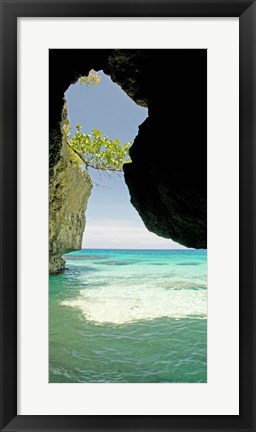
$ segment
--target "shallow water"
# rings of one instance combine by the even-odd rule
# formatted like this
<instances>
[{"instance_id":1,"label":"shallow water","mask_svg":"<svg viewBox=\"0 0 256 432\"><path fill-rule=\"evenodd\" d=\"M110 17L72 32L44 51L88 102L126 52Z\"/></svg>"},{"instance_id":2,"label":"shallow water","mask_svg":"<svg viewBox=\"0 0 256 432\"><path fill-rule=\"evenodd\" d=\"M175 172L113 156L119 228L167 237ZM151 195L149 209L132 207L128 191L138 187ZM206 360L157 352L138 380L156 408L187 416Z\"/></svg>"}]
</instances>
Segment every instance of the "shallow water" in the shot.
<instances>
[{"instance_id":1,"label":"shallow water","mask_svg":"<svg viewBox=\"0 0 256 432\"><path fill-rule=\"evenodd\" d=\"M49 316L49 359L50 363L49 382L157 382L207 382L207 251L183 250L83 250L65 256L68 270L63 274L50 277Z\"/></svg>"}]
</instances>

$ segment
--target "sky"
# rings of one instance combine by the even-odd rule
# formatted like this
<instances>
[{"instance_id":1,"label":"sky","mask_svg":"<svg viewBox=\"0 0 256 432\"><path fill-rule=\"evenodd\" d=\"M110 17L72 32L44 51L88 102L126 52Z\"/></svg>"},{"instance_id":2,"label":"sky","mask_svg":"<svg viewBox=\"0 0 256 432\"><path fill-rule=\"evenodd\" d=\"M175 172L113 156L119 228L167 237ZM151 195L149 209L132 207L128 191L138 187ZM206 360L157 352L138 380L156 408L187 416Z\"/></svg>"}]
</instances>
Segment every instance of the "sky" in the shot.
<instances>
[{"instance_id":1,"label":"sky","mask_svg":"<svg viewBox=\"0 0 256 432\"><path fill-rule=\"evenodd\" d=\"M115 173L107 174L88 168L94 184L86 211L86 227L83 237L82 248L89 248L152 249L177 249L185 248L169 239L165 239L152 233L147 230L136 210L130 202L129 191L125 183L123 173ZM90 134L93 128L103 130L103 135L111 139L120 139L122 144L133 141L138 132L138 127L147 117L148 113L147 109L139 106L128 97L125 92L106 75L100 70L101 82L96 86L87 86L78 82L70 86L65 95L67 102L68 114L72 129L71 134L75 132L75 125L78 123L82 125L82 132ZM103 188L95 185L101 184Z\"/></svg>"}]
</instances>

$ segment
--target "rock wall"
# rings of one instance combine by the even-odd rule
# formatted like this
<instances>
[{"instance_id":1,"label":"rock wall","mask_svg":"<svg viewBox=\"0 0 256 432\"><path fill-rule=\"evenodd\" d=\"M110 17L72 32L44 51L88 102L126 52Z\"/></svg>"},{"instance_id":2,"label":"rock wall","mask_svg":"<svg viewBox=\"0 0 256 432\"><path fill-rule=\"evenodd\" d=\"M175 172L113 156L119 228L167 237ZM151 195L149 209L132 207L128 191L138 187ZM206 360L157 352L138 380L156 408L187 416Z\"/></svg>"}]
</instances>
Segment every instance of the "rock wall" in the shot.
<instances>
[{"instance_id":1,"label":"rock wall","mask_svg":"<svg viewBox=\"0 0 256 432\"><path fill-rule=\"evenodd\" d=\"M110 54L106 71L136 103L148 107L149 116L141 126L130 152L132 163L124 165L125 180L129 189L132 203L137 210L147 228L160 236L171 239L185 246L195 248L207 248L207 50L149 50L116 50Z\"/></svg>"},{"instance_id":2,"label":"rock wall","mask_svg":"<svg viewBox=\"0 0 256 432\"><path fill-rule=\"evenodd\" d=\"M60 133L53 134L51 138L55 140L56 146L60 147L58 162L53 166L49 186L49 270L50 274L54 274L58 273L64 269L65 262L61 255L71 251L81 249L82 238L85 226L85 213L89 196L91 192L92 184L89 174L86 172L70 158L70 154L68 150L66 138L62 128L63 123L65 123L66 113L64 108L62 122L60 125Z\"/></svg>"}]
</instances>

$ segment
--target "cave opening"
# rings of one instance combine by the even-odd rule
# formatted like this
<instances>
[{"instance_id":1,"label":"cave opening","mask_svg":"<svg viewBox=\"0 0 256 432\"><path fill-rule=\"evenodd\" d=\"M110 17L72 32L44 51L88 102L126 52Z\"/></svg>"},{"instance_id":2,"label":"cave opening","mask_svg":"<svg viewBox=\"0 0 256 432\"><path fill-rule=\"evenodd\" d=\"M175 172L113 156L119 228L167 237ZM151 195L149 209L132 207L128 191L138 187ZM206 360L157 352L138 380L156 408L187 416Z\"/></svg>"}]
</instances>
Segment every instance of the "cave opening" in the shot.
<instances>
[{"instance_id":1,"label":"cave opening","mask_svg":"<svg viewBox=\"0 0 256 432\"><path fill-rule=\"evenodd\" d=\"M93 187L88 202L86 212L86 224L83 236L82 248L91 249L115 248L120 249L143 249L180 247L180 245L149 232L143 223L139 215L130 202L130 195L124 179L123 171L119 172L96 170L88 166L88 171L93 183ZM107 136L109 140L120 139L122 145L129 142L133 142L138 132L138 127L144 122L148 115L148 109L138 105L107 75L102 70L94 73L100 78L97 85L82 83L80 79L69 87L65 94L67 105L67 112L71 127L71 138L75 133L77 124L80 124L82 133L91 134L94 129L102 131L102 136Z\"/></svg>"}]
</instances>

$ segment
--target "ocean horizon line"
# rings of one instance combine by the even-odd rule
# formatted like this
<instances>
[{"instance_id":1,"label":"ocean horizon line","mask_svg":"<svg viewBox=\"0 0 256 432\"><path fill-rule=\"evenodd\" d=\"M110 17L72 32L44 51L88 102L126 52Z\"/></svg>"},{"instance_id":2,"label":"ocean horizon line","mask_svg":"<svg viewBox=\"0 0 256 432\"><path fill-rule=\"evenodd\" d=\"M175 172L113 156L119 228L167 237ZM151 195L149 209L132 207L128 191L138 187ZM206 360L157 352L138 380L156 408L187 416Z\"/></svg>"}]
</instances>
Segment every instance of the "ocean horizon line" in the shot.
<instances>
[{"instance_id":1,"label":"ocean horizon line","mask_svg":"<svg viewBox=\"0 0 256 432\"><path fill-rule=\"evenodd\" d=\"M187 248L181 249L183 248L174 249L176 248L165 249L167 248L158 248L160 249L152 248L107 248L101 247L103 248L82 248L78 250L72 251L64 254L66 255L69 253L75 253L80 251L99 250L111 250L122 251L126 250L135 251L176 251L174 252L181 251L181 252L188 251L207 251L207 249L201 249Z\"/></svg>"}]
</instances>

